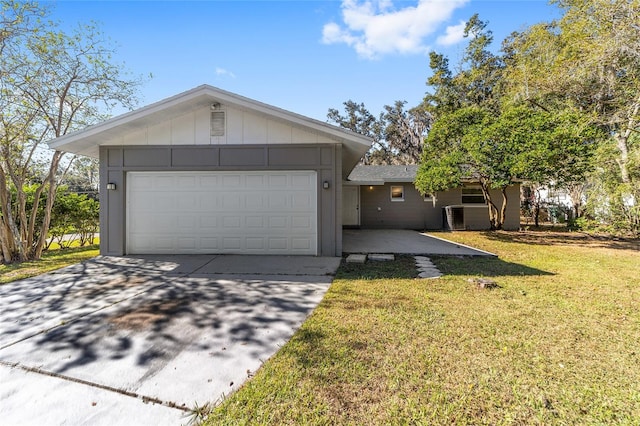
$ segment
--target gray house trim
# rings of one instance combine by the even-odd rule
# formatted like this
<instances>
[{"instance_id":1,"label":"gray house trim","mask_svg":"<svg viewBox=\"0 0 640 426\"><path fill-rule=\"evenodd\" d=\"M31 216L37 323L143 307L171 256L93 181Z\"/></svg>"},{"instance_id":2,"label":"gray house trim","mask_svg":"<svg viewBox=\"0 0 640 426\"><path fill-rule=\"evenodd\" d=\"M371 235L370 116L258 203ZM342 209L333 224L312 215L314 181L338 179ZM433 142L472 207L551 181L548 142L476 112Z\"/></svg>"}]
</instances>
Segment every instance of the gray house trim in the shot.
<instances>
[{"instance_id":1,"label":"gray house trim","mask_svg":"<svg viewBox=\"0 0 640 426\"><path fill-rule=\"evenodd\" d=\"M317 196L318 256L340 256L342 252L342 228L341 205L342 160L341 144L290 144L284 145L270 144L268 145L244 145L204 146L196 145L100 146L100 174L102 178L100 191L101 255L126 255L126 180L127 172L136 171L249 171L272 170L304 170L315 171L317 175ZM106 184L115 184L116 190L106 190ZM329 188L323 189L323 182L328 182Z\"/></svg>"}]
</instances>

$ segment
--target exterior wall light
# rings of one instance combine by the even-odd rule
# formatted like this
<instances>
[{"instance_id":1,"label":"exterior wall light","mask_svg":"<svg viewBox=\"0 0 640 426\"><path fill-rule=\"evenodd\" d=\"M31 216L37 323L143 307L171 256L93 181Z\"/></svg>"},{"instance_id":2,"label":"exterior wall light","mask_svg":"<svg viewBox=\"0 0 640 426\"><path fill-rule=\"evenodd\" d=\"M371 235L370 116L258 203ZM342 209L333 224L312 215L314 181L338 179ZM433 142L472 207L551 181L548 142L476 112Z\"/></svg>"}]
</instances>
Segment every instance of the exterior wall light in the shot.
<instances>
[{"instance_id":1,"label":"exterior wall light","mask_svg":"<svg viewBox=\"0 0 640 426\"><path fill-rule=\"evenodd\" d=\"M109 190L116 190L116 184L114 183L107 183L106 185L106 189Z\"/></svg>"},{"instance_id":2,"label":"exterior wall light","mask_svg":"<svg viewBox=\"0 0 640 426\"><path fill-rule=\"evenodd\" d=\"M323 181L323 189L329 189L330 187L330 185L329 181L325 181L327 180Z\"/></svg>"}]
</instances>

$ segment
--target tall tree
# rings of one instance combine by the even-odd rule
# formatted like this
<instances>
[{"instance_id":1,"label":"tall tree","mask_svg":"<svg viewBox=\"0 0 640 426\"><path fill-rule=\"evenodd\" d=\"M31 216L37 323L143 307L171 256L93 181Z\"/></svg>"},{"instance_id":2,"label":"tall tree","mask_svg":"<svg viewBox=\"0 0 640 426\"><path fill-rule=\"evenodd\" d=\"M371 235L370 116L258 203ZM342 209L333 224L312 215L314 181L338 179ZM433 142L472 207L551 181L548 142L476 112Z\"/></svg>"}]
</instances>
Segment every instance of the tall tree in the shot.
<instances>
[{"instance_id":1,"label":"tall tree","mask_svg":"<svg viewBox=\"0 0 640 426\"><path fill-rule=\"evenodd\" d=\"M563 181L583 172L592 145L593 135L589 126L581 124L581 116L564 111L550 111L536 106L513 101L506 93L503 81L510 70L507 66L510 50L499 56L489 51L493 36L476 14L467 22L464 35L470 39L459 72L455 75L449 70L447 58L432 52L430 65L434 74L427 80L434 90L425 97L424 108L435 115L435 122L425 142L424 155L415 183L419 192L433 194L462 184L465 179L479 183L487 205L492 229L502 229L508 202L507 187L519 181L524 177L540 182ZM501 199L496 201L492 190L497 190Z\"/></svg>"},{"instance_id":2,"label":"tall tree","mask_svg":"<svg viewBox=\"0 0 640 426\"><path fill-rule=\"evenodd\" d=\"M327 115L328 120L336 124L341 127L362 135L370 137L373 141L372 146L363 159L366 164L383 164L388 160L390 153L386 145L383 140L383 128L380 120L370 113L364 104L350 100L343 102L344 110L344 116L338 109L330 108Z\"/></svg>"},{"instance_id":3,"label":"tall tree","mask_svg":"<svg viewBox=\"0 0 640 426\"><path fill-rule=\"evenodd\" d=\"M391 152L390 164L418 164L422 156L423 142L432 124L432 117L430 113L420 106L412 108L408 110L405 109L406 101L396 101L393 106L385 105L385 110L381 115L381 120L383 127L383 136L389 151Z\"/></svg>"},{"instance_id":4,"label":"tall tree","mask_svg":"<svg viewBox=\"0 0 640 426\"><path fill-rule=\"evenodd\" d=\"M640 177L634 164L639 154L634 136L640 129L640 31L637 23L640 12L640 0L555 0L556 4L563 10L563 16L557 21L533 26L523 33L514 35L510 41L511 63L507 80L512 94L547 109L568 109L580 112L592 123L600 127L608 140L605 144L609 148L597 150L600 156L595 165L596 172L593 177L608 178L609 184L594 186L610 189L608 200L602 200L601 205L617 206L630 214L630 226L640 231ZM606 165L611 160L618 171L614 174Z\"/></svg>"},{"instance_id":5,"label":"tall tree","mask_svg":"<svg viewBox=\"0 0 640 426\"><path fill-rule=\"evenodd\" d=\"M68 34L58 29L57 24L35 18L46 16L48 10L34 2L2 1L2 21L15 23L13 29L2 32L2 54L0 58L0 189L0 240L2 260L6 262L39 258L45 245L58 181L60 164L64 154L58 151L51 152L42 145L45 141L85 127L104 119L108 111L116 105L134 106L139 80L128 78L122 67L111 62L114 49L94 25L80 25L75 32ZM34 165L44 160L48 166L41 181L34 181ZM37 184L32 203L29 207L24 188L31 183Z\"/></svg>"},{"instance_id":6,"label":"tall tree","mask_svg":"<svg viewBox=\"0 0 640 426\"><path fill-rule=\"evenodd\" d=\"M436 53L430 55L430 66L433 73L427 82L433 88L433 92L426 95L422 108L434 115L435 121L426 140L421 164L414 184L421 193L434 195L438 192L461 185L465 178L479 182L487 205L492 229L500 229L504 223L505 213L508 200L506 189L515 177L511 170L512 161L508 160L511 152L503 141L488 137L486 129L498 122L501 96L499 85L503 65L500 57L490 52L489 48L493 39L491 31L486 29L487 24L474 15L466 24L464 34L469 40L459 72L454 75L449 68L448 59ZM490 189L499 189L502 196L501 207L493 197Z\"/></svg>"},{"instance_id":7,"label":"tall tree","mask_svg":"<svg viewBox=\"0 0 640 426\"><path fill-rule=\"evenodd\" d=\"M432 117L424 108L420 107L405 109L406 101L396 101L392 106L385 105L384 110L377 118L368 111L364 104L349 100L343 103L345 111L344 115L336 109L330 108L327 116L330 121L346 129L371 137L375 141L362 160L366 164L417 164L421 158L423 141L432 123Z\"/></svg>"}]
</instances>

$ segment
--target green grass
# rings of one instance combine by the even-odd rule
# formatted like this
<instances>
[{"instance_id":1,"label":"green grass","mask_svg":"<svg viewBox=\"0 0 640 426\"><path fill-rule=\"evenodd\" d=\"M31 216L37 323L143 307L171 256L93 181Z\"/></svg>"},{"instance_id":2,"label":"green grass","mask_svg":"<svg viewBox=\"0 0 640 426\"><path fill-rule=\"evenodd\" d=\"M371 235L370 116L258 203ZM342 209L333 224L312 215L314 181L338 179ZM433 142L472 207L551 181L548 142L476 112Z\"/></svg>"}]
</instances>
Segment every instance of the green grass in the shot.
<instances>
[{"instance_id":1,"label":"green grass","mask_svg":"<svg viewBox=\"0 0 640 426\"><path fill-rule=\"evenodd\" d=\"M89 246L69 248L70 249L51 249L45 252L40 260L8 264L0 264L0 285L14 281L39 275L54 270L95 257L100 253L98 244Z\"/></svg>"},{"instance_id":2,"label":"green grass","mask_svg":"<svg viewBox=\"0 0 640 426\"><path fill-rule=\"evenodd\" d=\"M640 414L640 253L636 242L593 239L576 234L463 232L439 234L443 237L499 254L499 258L432 258L445 275L437 280L417 280L410 258L400 257L396 262L343 266L321 304L288 343L258 371L256 375L212 412L207 424L493 424L637 424ZM480 276L490 277L501 286L495 290L480 290L467 279Z\"/></svg>"}]
</instances>

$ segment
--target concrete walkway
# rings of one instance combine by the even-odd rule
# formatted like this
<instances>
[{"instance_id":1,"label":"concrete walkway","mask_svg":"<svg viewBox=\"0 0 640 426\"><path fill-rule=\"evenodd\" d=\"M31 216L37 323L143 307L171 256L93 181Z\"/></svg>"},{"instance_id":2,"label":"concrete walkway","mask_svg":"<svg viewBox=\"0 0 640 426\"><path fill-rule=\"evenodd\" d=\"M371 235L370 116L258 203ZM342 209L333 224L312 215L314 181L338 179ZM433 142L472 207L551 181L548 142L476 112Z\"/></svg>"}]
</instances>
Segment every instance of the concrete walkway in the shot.
<instances>
[{"instance_id":1,"label":"concrete walkway","mask_svg":"<svg viewBox=\"0 0 640 426\"><path fill-rule=\"evenodd\" d=\"M0 286L0 417L2 424L180 425L188 423L191 409L221 399L236 389L285 343L322 299L340 262L340 258L236 256L147 256L143 257L101 257L45 275Z\"/></svg>"},{"instance_id":2,"label":"concrete walkway","mask_svg":"<svg viewBox=\"0 0 640 426\"><path fill-rule=\"evenodd\" d=\"M344 229L343 234L343 253L383 253L429 255L455 255L478 256L495 256L490 253L464 245L447 241L429 234L408 230L366 229Z\"/></svg>"}]
</instances>

